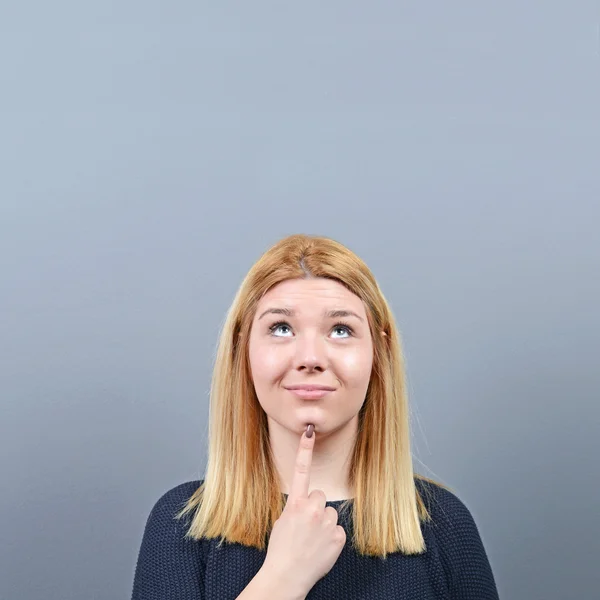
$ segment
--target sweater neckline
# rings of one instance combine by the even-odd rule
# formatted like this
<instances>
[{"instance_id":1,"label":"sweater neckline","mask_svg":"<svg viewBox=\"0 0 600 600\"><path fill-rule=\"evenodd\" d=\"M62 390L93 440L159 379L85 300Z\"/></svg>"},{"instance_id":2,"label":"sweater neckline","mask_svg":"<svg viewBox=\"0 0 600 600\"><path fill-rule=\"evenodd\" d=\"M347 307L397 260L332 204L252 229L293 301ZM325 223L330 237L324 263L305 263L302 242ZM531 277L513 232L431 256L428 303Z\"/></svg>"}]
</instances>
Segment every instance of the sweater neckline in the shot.
<instances>
[{"instance_id":1,"label":"sweater neckline","mask_svg":"<svg viewBox=\"0 0 600 600\"><path fill-rule=\"evenodd\" d=\"M327 506L336 506L340 505L345 502L348 502L353 500L353 498L348 498L350 499L345 499L327 500L326 503ZM289 495L285 493L282 493L285 498L286 502L287 500Z\"/></svg>"}]
</instances>

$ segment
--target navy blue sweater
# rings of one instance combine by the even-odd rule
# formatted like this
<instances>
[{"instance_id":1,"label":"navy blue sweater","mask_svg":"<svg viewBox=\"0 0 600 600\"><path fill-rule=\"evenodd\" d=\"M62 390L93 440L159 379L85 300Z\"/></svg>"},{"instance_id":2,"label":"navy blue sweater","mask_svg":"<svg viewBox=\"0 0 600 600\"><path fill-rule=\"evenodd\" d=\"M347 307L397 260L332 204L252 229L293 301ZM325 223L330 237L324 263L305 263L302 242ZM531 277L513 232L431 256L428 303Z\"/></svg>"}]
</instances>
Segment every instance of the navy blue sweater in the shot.
<instances>
[{"instance_id":1,"label":"navy blue sweater","mask_svg":"<svg viewBox=\"0 0 600 600\"><path fill-rule=\"evenodd\" d=\"M469 510L457 496L445 489L416 478L420 491L426 485L431 493L421 495L432 517L432 522L421 524L427 548L424 554L407 556L400 553L391 553L386 560L358 555L351 545L352 526L350 512L341 511L338 522L346 530L347 542L330 572L315 584L306 600L499 600L494 577L478 529ZM184 536L190 521L190 515L178 520L173 517L202 482L193 481L181 484L163 494L151 510L145 526L134 575L132 600L234 600L244 589L260 568L267 552L237 544L225 543L217 549L218 539L186 540ZM339 507L343 501L327 501L328 506Z\"/></svg>"}]
</instances>

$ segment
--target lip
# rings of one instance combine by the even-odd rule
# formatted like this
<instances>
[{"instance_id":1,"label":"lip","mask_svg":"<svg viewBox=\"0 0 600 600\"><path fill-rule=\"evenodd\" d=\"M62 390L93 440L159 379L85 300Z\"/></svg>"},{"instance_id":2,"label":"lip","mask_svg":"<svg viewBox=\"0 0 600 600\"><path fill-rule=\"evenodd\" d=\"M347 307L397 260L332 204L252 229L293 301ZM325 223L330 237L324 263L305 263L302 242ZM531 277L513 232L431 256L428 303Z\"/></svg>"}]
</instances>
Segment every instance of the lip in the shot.
<instances>
[{"instance_id":1,"label":"lip","mask_svg":"<svg viewBox=\"0 0 600 600\"><path fill-rule=\"evenodd\" d=\"M300 389L289 389L287 390L296 395L302 399L320 399L328 394L332 393L333 390L318 389L314 390Z\"/></svg>"},{"instance_id":2,"label":"lip","mask_svg":"<svg viewBox=\"0 0 600 600\"><path fill-rule=\"evenodd\" d=\"M319 399L336 390L333 388L328 386L307 384L305 385L286 386L285 389L296 395L302 399Z\"/></svg>"},{"instance_id":3,"label":"lip","mask_svg":"<svg viewBox=\"0 0 600 600\"><path fill-rule=\"evenodd\" d=\"M299 390L306 391L317 391L315 390L324 391L335 391L335 388L329 386L313 384L301 384L297 385L283 386L287 389L291 391L295 391Z\"/></svg>"}]
</instances>

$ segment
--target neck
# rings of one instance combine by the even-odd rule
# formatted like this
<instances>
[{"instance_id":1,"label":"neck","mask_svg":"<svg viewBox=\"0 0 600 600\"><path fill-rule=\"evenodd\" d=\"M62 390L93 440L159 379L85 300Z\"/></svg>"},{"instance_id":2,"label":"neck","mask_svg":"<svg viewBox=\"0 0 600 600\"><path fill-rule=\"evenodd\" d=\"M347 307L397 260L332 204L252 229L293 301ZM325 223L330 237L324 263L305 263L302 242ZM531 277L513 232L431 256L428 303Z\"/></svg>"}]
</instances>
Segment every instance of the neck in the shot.
<instances>
[{"instance_id":1,"label":"neck","mask_svg":"<svg viewBox=\"0 0 600 600\"><path fill-rule=\"evenodd\" d=\"M318 489L323 491L328 501L349 499L353 497L353 491L349 488L348 480L350 465L350 460L357 434L358 417L355 418L336 431L328 433L315 433L316 437L311 466L309 492ZM288 429L268 417L268 422L270 442L276 468L279 474L282 492L289 495L300 437L299 433Z\"/></svg>"}]
</instances>

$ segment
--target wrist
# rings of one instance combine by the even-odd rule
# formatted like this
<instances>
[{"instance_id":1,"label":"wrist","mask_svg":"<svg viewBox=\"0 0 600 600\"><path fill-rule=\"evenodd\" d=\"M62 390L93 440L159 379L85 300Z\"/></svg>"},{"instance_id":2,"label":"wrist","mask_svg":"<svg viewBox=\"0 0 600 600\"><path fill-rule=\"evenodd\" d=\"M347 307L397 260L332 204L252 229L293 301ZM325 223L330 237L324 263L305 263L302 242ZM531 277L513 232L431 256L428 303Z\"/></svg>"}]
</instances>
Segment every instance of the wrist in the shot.
<instances>
[{"instance_id":1,"label":"wrist","mask_svg":"<svg viewBox=\"0 0 600 600\"><path fill-rule=\"evenodd\" d=\"M271 600L305 600L306 596L306 592L299 591L292 588L287 580L267 570L263 566L258 572L255 577L256 583L265 595L265 597Z\"/></svg>"}]
</instances>

